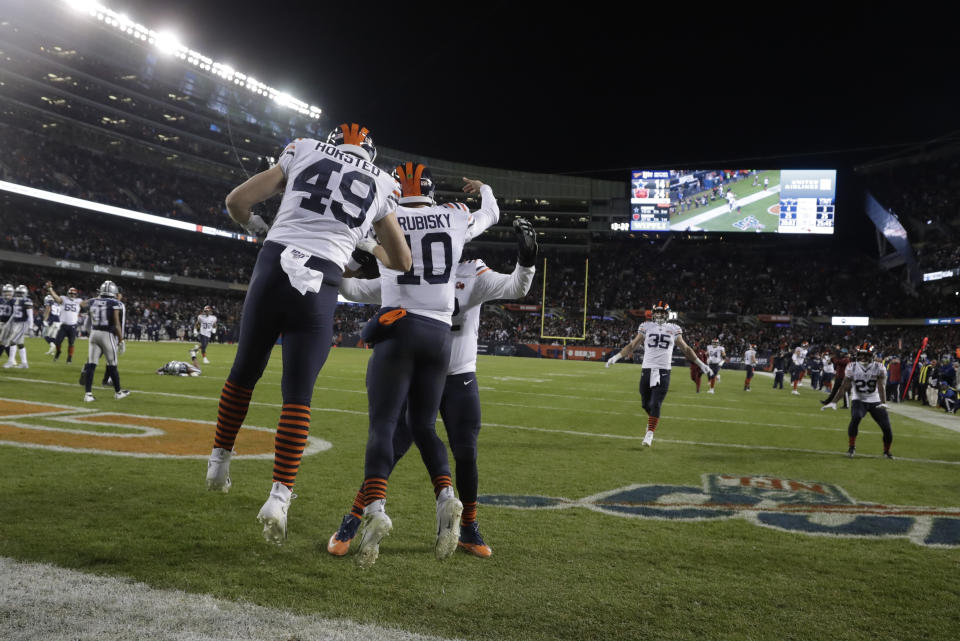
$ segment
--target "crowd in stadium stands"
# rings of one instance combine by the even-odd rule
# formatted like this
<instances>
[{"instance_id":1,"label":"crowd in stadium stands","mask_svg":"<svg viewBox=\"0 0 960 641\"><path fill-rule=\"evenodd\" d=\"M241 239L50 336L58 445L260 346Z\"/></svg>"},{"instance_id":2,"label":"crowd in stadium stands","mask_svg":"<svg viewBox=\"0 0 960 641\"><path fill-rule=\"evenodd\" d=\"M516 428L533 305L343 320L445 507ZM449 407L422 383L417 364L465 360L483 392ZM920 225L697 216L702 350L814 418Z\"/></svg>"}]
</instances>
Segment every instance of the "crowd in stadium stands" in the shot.
<instances>
[{"instance_id":1,"label":"crowd in stadium stands","mask_svg":"<svg viewBox=\"0 0 960 641\"><path fill-rule=\"evenodd\" d=\"M226 282L247 283L256 257L257 245L212 237L205 238L199 245L191 232L168 230L158 226L89 213L45 213L42 217L21 215L15 208L0 208L0 249L48 256L56 258Z\"/></svg>"},{"instance_id":2,"label":"crowd in stadium stands","mask_svg":"<svg viewBox=\"0 0 960 641\"><path fill-rule=\"evenodd\" d=\"M866 177L868 187L879 202L896 214L907 229L916 252L921 271L928 272L960 267L960 219L957 206L957 195L960 191L960 160L954 157L932 159L918 164L899 164ZM903 189L902 185L909 185L909 189Z\"/></svg>"},{"instance_id":3,"label":"crowd in stadium stands","mask_svg":"<svg viewBox=\"0 0 960 641\"><path fill-rule=\"evenodd\" d=\"M0 171L4 180L57 193L174 219L238 230L226 217L223 200L233 186L192 175L136 164L8 126L0 126L0 145L6 150L0 161Z\"/></svg>"}]
</instances>

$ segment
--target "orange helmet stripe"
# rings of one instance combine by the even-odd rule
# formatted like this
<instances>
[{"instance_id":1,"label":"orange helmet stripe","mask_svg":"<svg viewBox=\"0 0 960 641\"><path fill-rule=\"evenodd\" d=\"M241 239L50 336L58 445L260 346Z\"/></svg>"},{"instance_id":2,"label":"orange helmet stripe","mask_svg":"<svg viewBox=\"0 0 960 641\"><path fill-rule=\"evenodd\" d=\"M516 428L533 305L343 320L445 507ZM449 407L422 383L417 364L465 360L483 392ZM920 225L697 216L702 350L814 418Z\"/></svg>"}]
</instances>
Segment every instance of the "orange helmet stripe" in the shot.
<instances>
[{"instance_id":1,"label":"orange helmet stripe","mask_svg":"<svg viewBox=\"0 0 960 641\"><path fill-rule=\"evenodd\" d=\"M406 197L423 195L421 189L421 179L425 166L419 163L408 162L404 165L398 165L395 169L400 179L402 190L402 195Z\"/></svg>"},{"instance_id":2,"label":"orange helmet stripe","mask_svg":"<svg viewBox=\"0 0 960 641\"><path fill-rule=\"evenodd\" d=\"M369 133L368 129L355 123L348 124L343 122L340 126L343 136L343 144L361 145L364 141Z\"/></svg>"}]
</instances>

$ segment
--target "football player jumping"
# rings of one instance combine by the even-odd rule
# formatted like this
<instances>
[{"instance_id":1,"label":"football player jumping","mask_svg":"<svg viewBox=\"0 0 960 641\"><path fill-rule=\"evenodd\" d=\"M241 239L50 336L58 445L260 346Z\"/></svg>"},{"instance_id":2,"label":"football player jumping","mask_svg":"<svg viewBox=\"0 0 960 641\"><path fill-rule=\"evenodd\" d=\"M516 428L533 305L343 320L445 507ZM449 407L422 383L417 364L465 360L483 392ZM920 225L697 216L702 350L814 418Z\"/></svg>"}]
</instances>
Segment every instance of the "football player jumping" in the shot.
<instances>
[{"instance_id":1,"label":"football player jumping","mask_svg":"<svg viewBox=\"0 0 960 641\"><path fill-rule=\"evenodd\" d=\"M643 446L651 446L660 416L662 404L668 391L674 346L678 345L688 360L696 364L705 374L710 375L711 371L708 365L701 360L682 337L682 329L675 323L667 322L670 309L666 302L660 301L652 309L652 321L647 321L641 324L635 337L620 351L607 360L606 367L630 356L641 343L645 346L639 387L643 408L648 415L647 430L643 440Z\"/></svg>"},{"instance_id":2,"label":"football player jumping","mask_svg":"<svg viewBox=\"0 0 960 641\"><path fill-rule=\"evenodd\" d=\"M526 219L515 219L513 224L519 243L517 265L511 275L495 272L479 259L460 262L455 274L457 288L452 323L453 339L440 410L456 466L456 483L459 496L464 506L460 522L459 547L476 556L486 558L492 555L492 550L481 537L477 519L478 474L477 459L477 442L481 424L481 410L476 371L476 361L479 321L482 304L492 300L521 298L529 291L535 271L534 263L537 253L536 232ZM346 554L361 522L364 508L364 490L361 486L349 513L345 515L339 529L329 539L327 549L333 555L342 556ZM379 304L381 300L380 281L346 278L341 288L344 297L354 301ZM413 444L413 435L402 413L393 441L393 467ZM431 478L449 476L449 466L443 469L430 471Z\"/></svg>"},{"instance_id":3,"label":"football player jumping","mask_svg":"<svg viewBox=\"0 0 960 641\"><path fill-rule=\"evenodd\" d=\"M890 449L893 440L892 429L886 405L886 371L882 363L875 359L873 346L867 341L857 347L855 361L847 364L844 377L841 384L837 385L821 409L837 409L836 400L842 397L849 390L851 394L851 418L848 428L848 446L847 457L855 456L855 444L861 420L869 413L882 431L883 456L888 459L893 459Z\"/></svg>"},{"instance_id":4,"label":"football player jumping","mask_svg":"<svg viewBox=\"0 0 960 641\"><path fill-rule=\"evenodd\" d=\"M448 467L446 446L435 433L435 423L446 381L453 341L452 320L455 313L456 278L454 268L460 261L463 245L499 220L499 210L492 189L480 181L464 178L463 192L481 194L481 209L471 213L464 208L435 205L433 200L434 182L427 166L409 161L396 167L395 173L403 189L396 216L413 251L413 267L404 271L380 264L381 310L368 324L364 333L373 330L374 349L367 368L369 427L363 484L364 528L360 536L356 559L359 567L368 567L378 559L380 543L393 527L385 511L387 484L395 462L394 437L404 405L409 427L431 476L437 498L437 539L434 552L439 560L449 557L456 550L463 505L454 495Z\"/></svg>"},{"instance_id":5,"label":"football player jumping","mask_svg":"<svg viewBox=\"0 0 960 641\"><path fill-rule=\"evenodd\" d=\"M283 403L276 432L272 488L258 515L266 541L279 544L286 539L288 509L310 426L313 387L330 351L334 312L344 267L357 245L373 226L381 244L371 249L384 264L401 273L412 268L411 253L394 213L400 193L394 178L374 165L376 149L367 129L355 124L342 124L331 131L325 142L301 138L287 145L275 166L257 174L233 190L225 200L230 217L253 235L266 237L255 264L243 306L237 354L220 396L215 437L205 480L209 490L226 492L230 489L229 464L236 439L248 409L254 386L262 375L279 336L283 334L281 394ZM277 194L283 196L272 228L249 209Z\"/></svg>"}]
</instances>

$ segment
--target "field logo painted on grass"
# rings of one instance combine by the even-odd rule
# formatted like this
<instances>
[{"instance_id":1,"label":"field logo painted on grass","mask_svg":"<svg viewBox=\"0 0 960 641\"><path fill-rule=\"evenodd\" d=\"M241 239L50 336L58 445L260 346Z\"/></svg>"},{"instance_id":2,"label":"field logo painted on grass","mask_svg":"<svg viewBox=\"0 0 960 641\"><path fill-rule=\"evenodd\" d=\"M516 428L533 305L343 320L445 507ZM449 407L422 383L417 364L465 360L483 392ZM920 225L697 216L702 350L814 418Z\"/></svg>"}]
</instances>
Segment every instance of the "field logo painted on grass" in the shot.
<instances>
[{"instance_id":1,"label":"field logo painted on grass","mask_svg":"<svg viewBox=\"0 0 960 641\"><path fill-rule=\"evenodd\" d=\"M99 412L92 409L0 398L0 444L24 448L147 458L207 458L211 450L215 428L215 422L139 415L117 412ZM237 459L273 459L275 429L245 425L237 438ZM304 456L331 448L330 442L310 437Z\"/></svg>"},{"instance_id":2,"label":"field logo painted on grass","mask_svg":"<svg viewBox=\"0 0 960 641\"><path fill-rule=\"evenodd\" d=\"M906 538L918 545L938 547L960 547L960 509L900 506L856 502L838 485L754 475L703 474L703 487L672 485L631 485L576 500L555 497L512 495L483 495L478 498L480 504L521 509L562 509L579 507L616 516L684 521L741 518L761 527L811 535L856 538Z\"/></svg>"}]
</instances>

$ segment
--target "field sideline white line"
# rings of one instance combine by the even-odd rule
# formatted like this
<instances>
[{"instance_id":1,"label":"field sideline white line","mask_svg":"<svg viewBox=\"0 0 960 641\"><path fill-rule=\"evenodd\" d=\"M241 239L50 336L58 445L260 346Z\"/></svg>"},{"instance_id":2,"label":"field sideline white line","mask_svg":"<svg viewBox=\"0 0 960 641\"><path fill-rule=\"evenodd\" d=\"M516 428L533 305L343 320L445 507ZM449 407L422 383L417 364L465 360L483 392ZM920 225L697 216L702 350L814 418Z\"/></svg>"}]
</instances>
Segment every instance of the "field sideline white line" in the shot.
<instances>
[{"instance_id":1,"label":"field sideline white line","mask_svg":"<svg viewBox=\"0 0 960 641\"><path fill-rule=\"evenodd\" d=\"M28 563L0 557L0 599L3 615L0 619L0 637L6 641L70 641L78 639L96 639L100 641L128 641L132 639L148 639L155 641L268 641L283 639L346 641L452 641L377 625L330 619L315 615L298 615L283 610L167 589L155 589L145 584L127 579L99 576L37 563Z\"/></svg>"},{"instance_id":2,"label":"field sideline white line","mask_svg":"<svg viewBox=\"0 0 960 641\"><path fill-rule=\"evenodd\" d=\"M658 438L657 443L668 443L698 446L754 450L777 451L839 456L846 452L838 450L819 450L800 448L794 448L764 445L708 442ZM483 422L483 426L497 427L522 431L563 434L582 437L640 441L644 437L637 435L625 435L585 432L557 429ZM952 461L897 457L894 462L899 461L919 463L954 465L960 465L960 461ZM857 458L881 458L881 455L863 455L858 454Z\"/></svg>"}]
</instances>

